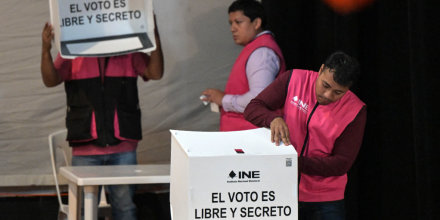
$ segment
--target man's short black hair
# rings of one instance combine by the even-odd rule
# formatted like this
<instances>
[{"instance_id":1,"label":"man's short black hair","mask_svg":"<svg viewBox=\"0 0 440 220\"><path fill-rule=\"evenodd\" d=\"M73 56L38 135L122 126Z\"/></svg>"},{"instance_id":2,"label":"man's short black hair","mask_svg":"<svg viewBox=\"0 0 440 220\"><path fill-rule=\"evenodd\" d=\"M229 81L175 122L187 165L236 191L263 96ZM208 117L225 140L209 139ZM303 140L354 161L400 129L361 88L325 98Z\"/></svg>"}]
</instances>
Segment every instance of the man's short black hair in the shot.
<instances>
[{"instance_id":1,"label":"man's short black hair","mask_svg":"<svg viewBox=\"0 0 440 220\"><path fill-rule=\"evenodd\" d=\"M228 13L239 11L242 11L244 15L248 17L252 21L253 21L257 18L261 18L262 22L261 26L263 30L266 29L266 18L264 9L263 5L259 2L255 0L236 0L229 6Z\"/></svg>"},{"instance_id":2,"label":"man's short black hair","mask_svg":"<svg viewBox=\"0 0 440 220\"><path fill-rule=\"evenodd\" d=\"M333 77L336 83L341 84L339 85L351 87L352 85L356 83L360 76L360 69L358 61L354 58L341 51L337 51L329 56L324 63L324 67L330 69L334 73Z\"/></svg>"}]
</instances>

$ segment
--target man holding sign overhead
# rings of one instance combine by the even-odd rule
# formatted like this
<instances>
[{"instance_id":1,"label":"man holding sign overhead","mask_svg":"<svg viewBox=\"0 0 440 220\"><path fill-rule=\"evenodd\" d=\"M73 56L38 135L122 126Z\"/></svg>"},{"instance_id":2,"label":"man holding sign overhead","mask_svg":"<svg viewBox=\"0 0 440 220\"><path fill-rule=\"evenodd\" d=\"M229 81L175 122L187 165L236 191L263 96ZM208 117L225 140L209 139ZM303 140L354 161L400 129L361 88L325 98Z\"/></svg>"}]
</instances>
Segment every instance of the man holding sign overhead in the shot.
<instances>
[{"instance_id":1,"label":"man holding sign overhead","mask_svg":"<svg viewBox=\"0 0 440 220\"><path fill-rule=\"evenodd\" d=\"M136 152L138 141L142 138L141 115L138 99L137 76L142 77L144 81L161 79L163 72L163 56L157 26L154 32L155 34L156 49L149 55L140 52L108 57L78 57L74 59L63 59L59 53L54 63L50 51L54 37L52 25L46 23L42 33L42 44L41 73L44 84L48 87L54 87L64 82L67 101L67 109L66 124L68 131L67 139L72 149L72 165L128 165L137 163ZM136 219L136 207L133 201L134 186L120 185L112 185L105 188L109 193L114 220L125 220Z\"/></svg>"}]
</instances>

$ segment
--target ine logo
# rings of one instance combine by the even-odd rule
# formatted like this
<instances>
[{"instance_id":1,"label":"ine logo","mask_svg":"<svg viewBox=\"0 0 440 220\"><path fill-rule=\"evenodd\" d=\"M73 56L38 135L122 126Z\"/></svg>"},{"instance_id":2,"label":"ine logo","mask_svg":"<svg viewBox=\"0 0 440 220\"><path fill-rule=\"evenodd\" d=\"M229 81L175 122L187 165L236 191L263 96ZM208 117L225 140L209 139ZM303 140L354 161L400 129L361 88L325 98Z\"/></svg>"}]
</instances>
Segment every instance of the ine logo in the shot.
<instances>
[{"instance_id":1,"label":"ine logo","mask_svg":"<svg viewBox=\"0 0 440 220\"><path fill-rule=\"evenodd\" d=\"M291 101L290 103L297 107L300 110L304 113L307 114L308 108L308 104L300 99L299 98L298 96L294 96Z\"/></svg>"},{"instance_id":2,"label":"ine logo","mask_svg":"<svg viewBox=\"0 0 440 220\"><path fill-rule=\"evenodd\" d=\"M260 182L260 171L231 171L228 176L229 179L233 179L226 182L230 183L237 183L248 182Z\"/></svg>"}]
</instances>

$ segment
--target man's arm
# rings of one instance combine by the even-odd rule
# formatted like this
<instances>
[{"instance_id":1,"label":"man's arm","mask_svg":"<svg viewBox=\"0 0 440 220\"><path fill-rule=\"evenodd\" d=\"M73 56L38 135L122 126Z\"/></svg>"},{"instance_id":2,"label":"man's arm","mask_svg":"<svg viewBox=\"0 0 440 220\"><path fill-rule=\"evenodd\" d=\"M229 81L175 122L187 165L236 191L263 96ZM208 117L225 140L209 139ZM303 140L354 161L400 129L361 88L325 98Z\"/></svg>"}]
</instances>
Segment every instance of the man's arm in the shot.
<instances>
[{"instance_id":1,"label":"man's arm","mask_svg":"<svg viewBox=\"0 0 440 220\"><path fill-rule=\"evenodd\" d=\"M158 80L162 78L164 70L163 54L162 52L160 38L157 25L156 23L156 19L154 16L155 28L154 32L155 34L156 46L156 50L152 52L149 58L149 62L143 73L143 77L147 79Z\"/></svg>"},{"instance_id":2,"label":"man's arm","mask_svg":"<svg viewBox=\"0 0 440 220\"><path fill-rule=\"evenodd\" d=\"M61 77L57 72L54 66L50 50L51 50L53 37L53 30L52 26L48 23L46 23L43 29L42 36L42 47L41 64L40 64L42 79L46 87L53 87L58 85L62 82L62 78Z\"/></svg>"},{"instance_id":3,"label":"man's arm","mask_svg":"<svg viewBox=\"0 0 440 220\"><path fill-rule=\"evenodd\" d=\"M332 155L323 158L317 157L299 157L298 164L300 172L310 175L316 175L326 177L343 175L348 172L357 156L361 146L363 138L366 121L366 109L364 106L353 121L349 124L341 135L335 142L335 144Z\"/></svg>"},{"instance_id":4,"label":"man's arm","mask_svg":"<svg viewBox=\"0 0 440 220\"><path fill-rule=\"evenodd\" d=\"M269 127L274 118L283 116L280 112L274 111L282 107L283 107L287 93L287 87L291 72L292 71L288 71L283 73L278 77L268 86L256 97L252 99L245 109L244 114L245 119L257 126L262 127Z\"/></svg>"},{"instance_id":5,"label":"man's arm","mask_svg":"<svg viewBox=\"0 0 440 220\"><path fill-rule=\"evenodd\" d=\"M278 146L282 140L286 146L290 144L289 131L287 125L284 120L281 112L277 110L283 107L287 94L287 88L290 80L291 71L283 73L272 83L265 89L254 99L249 103L244 112L244 116L246 120L257 126L262 127L270 127L271 131L271 141L276 143Z\"/></svg>"}]
</instances>

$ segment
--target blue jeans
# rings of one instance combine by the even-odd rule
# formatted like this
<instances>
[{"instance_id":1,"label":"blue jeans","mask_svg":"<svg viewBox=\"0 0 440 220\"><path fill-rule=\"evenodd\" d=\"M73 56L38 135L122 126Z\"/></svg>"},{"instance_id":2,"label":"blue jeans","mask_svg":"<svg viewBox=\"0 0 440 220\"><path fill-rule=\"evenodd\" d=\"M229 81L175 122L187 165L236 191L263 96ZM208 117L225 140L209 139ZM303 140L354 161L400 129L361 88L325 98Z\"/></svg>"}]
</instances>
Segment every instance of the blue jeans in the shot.
<instances>
[{"instance_id":1,"label":"blue jeans","mask_svg":"<svg viewBox=\"0 0 440 220\"><path fill-rule=\"evenodd\" d=\"M135 189L135 185L109 185L104 187L108 193L109 197L109 201L112 207L112 214L114 220L137 220L136 211L136 206L133 200ZM75 166L100 165L132 165L137 164L136 154L135 150L131 152L126 152L113 154L103 155L77 156L72 156L72 165Z\"/></svg>"},{"instance_id":2,"label":"blue jeans","mask_svg":"<svg viewBox=\"0 0 440 220\"><path fill-rule=\"evenodd\" d=\"M299 202L299 210L298 214L299 220L345 220L345 213L344 200L337 200L339 201L319 202Z\"/></svg>"}]
</instances>

